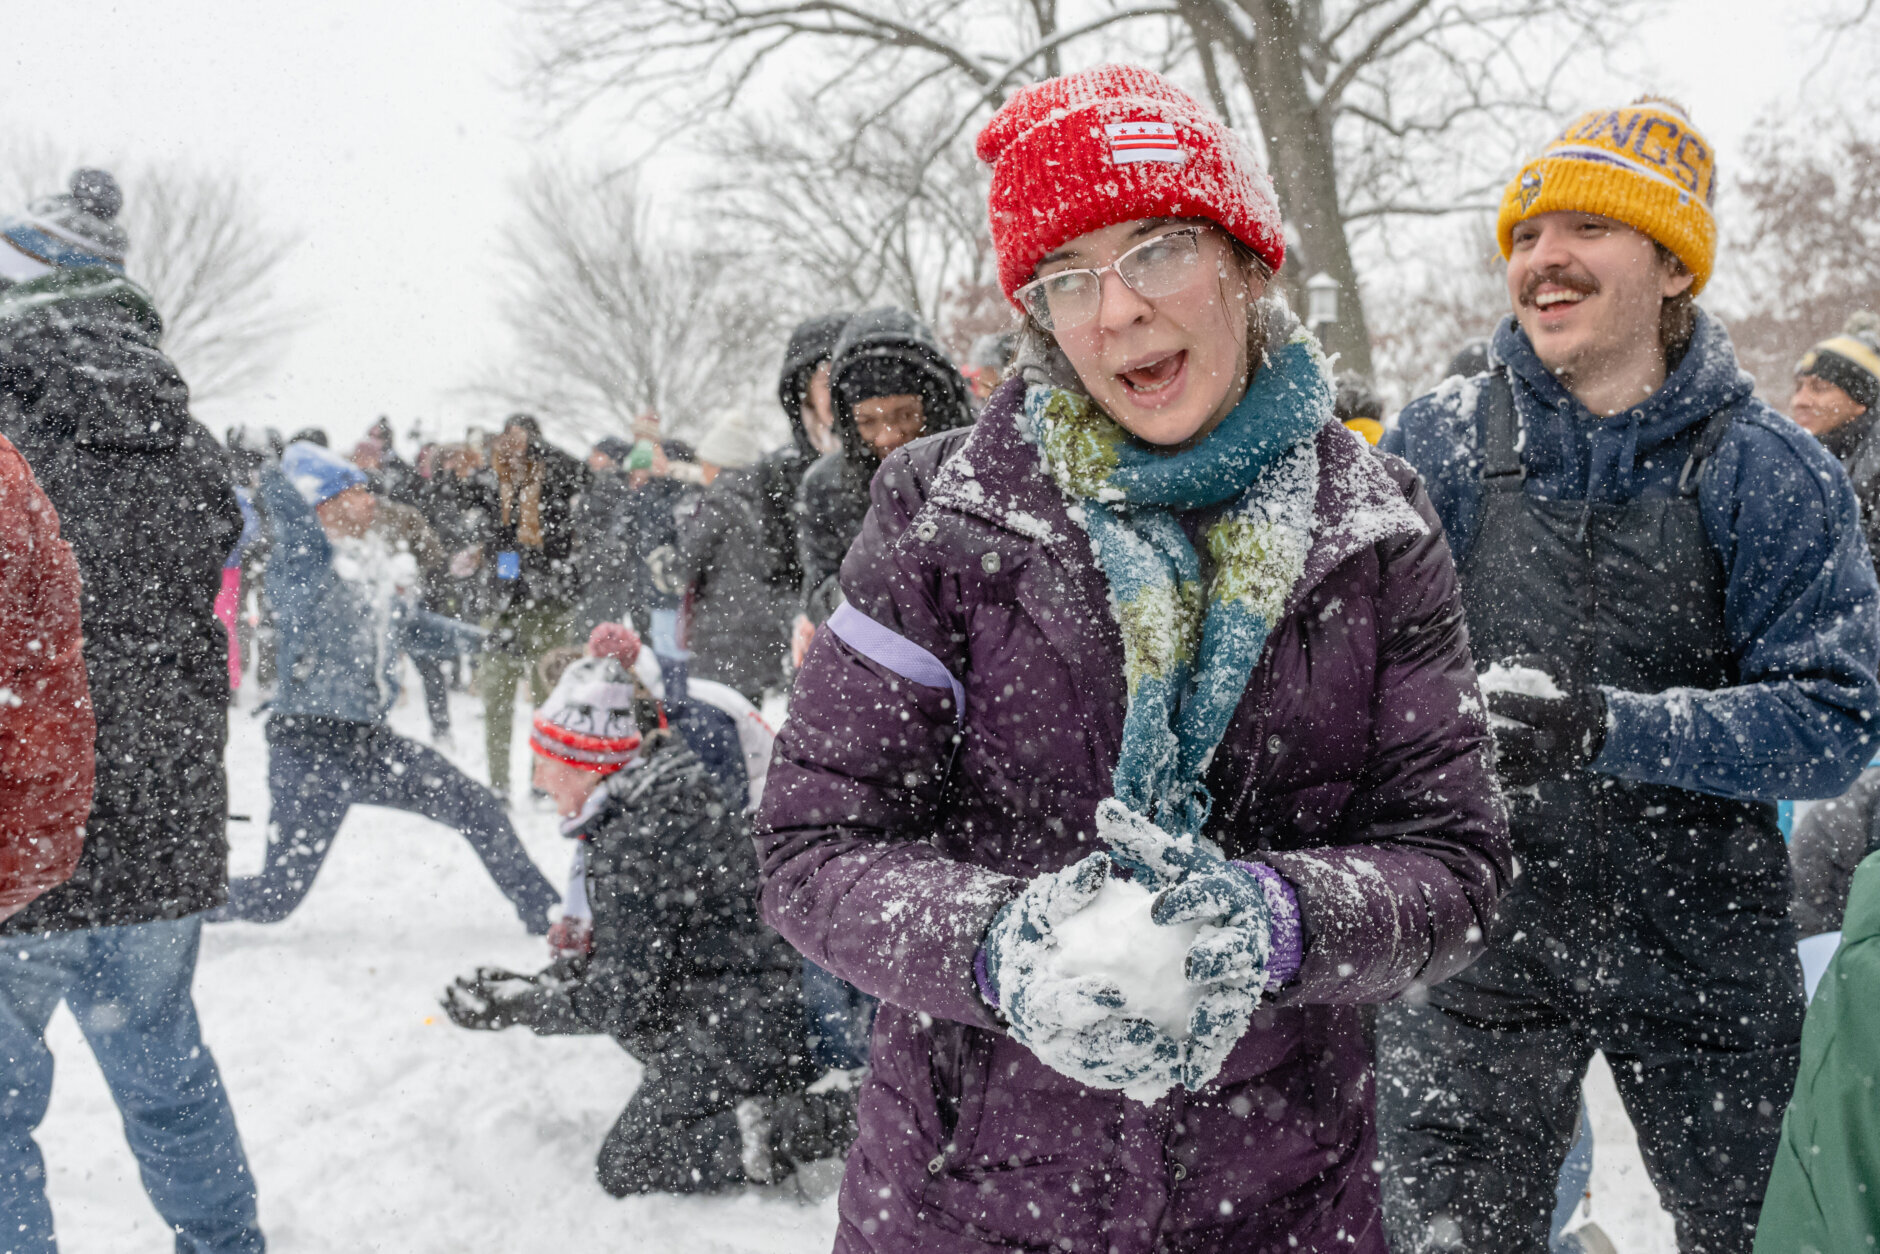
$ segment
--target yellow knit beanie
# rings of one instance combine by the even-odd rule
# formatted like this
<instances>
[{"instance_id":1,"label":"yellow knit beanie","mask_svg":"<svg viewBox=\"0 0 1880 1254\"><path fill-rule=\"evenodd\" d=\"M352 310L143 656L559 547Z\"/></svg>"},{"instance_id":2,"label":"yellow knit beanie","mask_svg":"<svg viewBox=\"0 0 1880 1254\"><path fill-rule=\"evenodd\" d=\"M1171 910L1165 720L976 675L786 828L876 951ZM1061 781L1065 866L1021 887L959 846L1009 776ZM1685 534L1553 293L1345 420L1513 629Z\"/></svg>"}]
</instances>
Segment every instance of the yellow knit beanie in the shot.
<instances>
[{"instance_id":1,"label":"yellow knit beanie","mask_svg":"<svg viewBox=\"0 0 1880 1254\"><path fill-rule=\"evenodd\" d=\"M1716 226L1712 211L1715 187L1715 152L1677 104L1660 98L1646 97L1624 108L1594 111L1579 117L1524 167L1505 190L1496 230L1504 259L1511 255L1513 227L1523 220L1552 211L1579 211L1611 218L1641 231L1673 252L1695 276L1692 293L1701 292L1711 274L1716 252Z\"/></svg>"}]
</instances>

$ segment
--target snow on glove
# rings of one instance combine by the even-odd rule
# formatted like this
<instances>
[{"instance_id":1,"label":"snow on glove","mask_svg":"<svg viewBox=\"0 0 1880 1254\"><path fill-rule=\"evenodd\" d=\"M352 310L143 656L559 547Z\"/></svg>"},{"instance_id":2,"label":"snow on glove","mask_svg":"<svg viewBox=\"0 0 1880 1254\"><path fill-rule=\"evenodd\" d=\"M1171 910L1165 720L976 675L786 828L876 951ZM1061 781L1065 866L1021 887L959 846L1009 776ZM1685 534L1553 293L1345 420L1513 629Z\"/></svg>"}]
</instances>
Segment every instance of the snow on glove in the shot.
<instances>
[{"instance_id":1,"label":"snow on glove","mask_svg":"<svg viewBox=\"0 0 1880 1254\"><path fill-rule=\"evenodd\" d=\"M1173 886L1195 872L1219 867L1224 861L1222 850L1204 837L1172 835L1111 796L1099 803L1096 813L1097 836L1110 847L1111 858L1130 871L1135 882L1155 891Z\"/></svg>"},{"instance_id":2,"label":"snow on glove","mask_svg":"<svg viewBox=\"0 0 1880 1254\"><path fill-rule=\"evenodd\" d=\"M1058 975L1051 960L1056 947L1052 928L1088 905L1102 889L1112 870L1109 857L1098 852L1061 871L1038 876L995 916L983 939L988 1000L1004 1014L1013 1037L1054 1070L1095 1088L1119 1089L1140 1101L1153 1101L1179 1080L1180 1044L1146 1020L1124 1017L1122 995L1096 977Z\"/></svg>"},{"instance_id":3,"label":"snow on glove","mask_svg":"<svg viewBox=\"0 0 1880 1254\"><path fill-rule=\"evenodd\" d=\"M540 1035L578 1034L592 1030L581 1023L569 998L567 972L559 962L534 975L524 975L499 968L479 967L473 977L458 977L447 987L440 1003L454 1024L474 1030L499 1030L521 1023Z\"/></svg>"},{"instance_id":4,"label":"snow on glove","mask_svg":"<svg viewBox=\"0 0 1880 1254\"><path fill-rule=\"evenodd\" d=\"M1181 1043L1180 1082L1192 1092L1211 1082L1248 1026L1258 998L1270 984L1268 966L1273 956L1273 919L1265 888L1253 871L1226 860L1206 838L1173 835L1111 798L1098 805L1097 830L1120 863L1131 868L1140 883L1161 890L1151 910L1151 920L1161 926L1198 922L1205 924L1186 954L1184 975L1191 984L1211 986L1189 1015L1189 1037Z\"/></svg>"},{"instance_id":5,"label":"snow on glove","mask_svg":"<svg viewBox=\"0 0 1880 1254\"><path fill-rule=\"evenodd\" d=\"M1491 688L1485 693L1496 747L1496 770L1504 785L1513 788L1529 787L1545 780L1562 778L1594 761L1603 747L1607 729L1607 702L1599 687L1572 681L1557 664L1540 655L1525 655L1504 661L1503 667L1543 671L1552 679L1557 696Z\"/></svg>"}]
</instances>

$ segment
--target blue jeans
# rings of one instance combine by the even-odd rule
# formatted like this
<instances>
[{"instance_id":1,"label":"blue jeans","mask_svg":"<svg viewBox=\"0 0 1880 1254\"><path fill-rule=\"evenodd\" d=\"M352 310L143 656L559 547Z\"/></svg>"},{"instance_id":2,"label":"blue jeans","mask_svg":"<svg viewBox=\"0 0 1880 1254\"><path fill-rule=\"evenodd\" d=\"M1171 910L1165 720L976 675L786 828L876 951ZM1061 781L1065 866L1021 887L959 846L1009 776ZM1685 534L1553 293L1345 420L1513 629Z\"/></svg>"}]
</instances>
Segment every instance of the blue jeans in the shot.
<instances>
[{"instance_id":1,"label":"blue jeans","mask_svg":"<svg viewBox=\"0 0 1880 1254\"><path fill-rule=\"evenodd\" d=\"M43 1039L47 1023L60 1000L67 1002L113 1093L149 1199L176 1234L176 1254L259 1254L266 1246L257 1224L256 1192L233 1115L214 1061L203 1042L191 995L202 921L196 918L7 938L0 945L0 1056L7 1080L0 1094L0 1253L54 1254L53 1219L45 1195L45 1164L32 1134L46 1114L55 1062Z\"/></svg>"},{"instance_id":2,"label":"blue jeans","mask_svg":"<svg viewBox=\"0 0 1880 1254\"><path fill-rule=\"evenodd\" d=\"M1593 1161L1593 1140L1589 1117L1582 1102L1579 1134L1560 1169L1555 1210L1550 1224L1549 1247L1552 1254L1570 1254L1579 1247L1565 1245L1562 1238L1563 1231L1583 1199L1590 1179Z\"/></svg>"},{"instance_id":3,"label":"blue jeans","mask_svg":"<svg viewBox=\"0 0 1880 1254\"><path fill-rule=\"evenodd\" d=\"M532 934L546 934L549 911L561 898L529 858L501 804L490 791L458 771L444 757L377 724L296 715L273 718L268 725L271 810L266 863L260 875L230 882L228 903L210 914L212 922L232 919L266 923L284 920L309 892L346 814L353 804L379 805L411 812L456 829L464 836Z\"/></svg>"}]
</instances>

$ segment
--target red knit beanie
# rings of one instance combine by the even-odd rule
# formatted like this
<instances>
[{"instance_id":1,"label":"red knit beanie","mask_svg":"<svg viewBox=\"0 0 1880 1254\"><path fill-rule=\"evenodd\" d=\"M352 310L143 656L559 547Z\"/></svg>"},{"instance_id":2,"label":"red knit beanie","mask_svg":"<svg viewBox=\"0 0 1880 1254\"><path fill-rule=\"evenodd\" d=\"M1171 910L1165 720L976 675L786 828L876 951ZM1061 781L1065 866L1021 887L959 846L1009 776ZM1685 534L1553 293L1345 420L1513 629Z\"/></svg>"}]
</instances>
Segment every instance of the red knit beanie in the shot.
<instances>
[{"instance_id":1,"label":"red knit beanie","mask_svg":"<svg viewBox=\"0 0 1880 1254\"><path fill-rule=\"evenodd\" d=\"M1040 258L1070 240L1116 223L1154 217L1211 219L1245 244L1277 272L1284 258L1283 226L1270 179L1238 137L1197 101L1153 71L1126 65L1104 65L1020 88L994 116L977 138L977 154L993 168L989 207L992 238L999 257L1000 283L1008 298L1033 276Z\"/></svg>"}]
</instances>

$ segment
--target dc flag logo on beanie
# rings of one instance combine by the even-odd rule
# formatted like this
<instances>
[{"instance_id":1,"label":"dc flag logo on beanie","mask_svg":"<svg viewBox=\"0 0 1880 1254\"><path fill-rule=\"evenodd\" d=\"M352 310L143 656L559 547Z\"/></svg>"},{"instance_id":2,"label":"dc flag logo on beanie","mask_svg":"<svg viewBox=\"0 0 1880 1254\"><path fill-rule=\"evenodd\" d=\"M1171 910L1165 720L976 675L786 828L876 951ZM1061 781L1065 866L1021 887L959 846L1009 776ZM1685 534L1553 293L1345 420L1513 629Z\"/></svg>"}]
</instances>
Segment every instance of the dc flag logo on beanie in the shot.
<instances>
[{"instance_id":1,"label":"dc flag logo on beanie","mask_svg":"<svg viewBox=\"0 0 1880 1254\"><path fill-rule=\"evenodd\" d=\"M1109 142L1110 159L1114 166L1150 162L1181 164L1187 161L1187 153L1178 140L1174 123L1147 121L1133 121L1106 125L1104 129Z\"/></svg>"}]
</instances>

